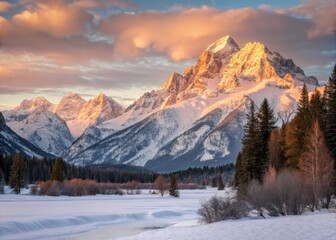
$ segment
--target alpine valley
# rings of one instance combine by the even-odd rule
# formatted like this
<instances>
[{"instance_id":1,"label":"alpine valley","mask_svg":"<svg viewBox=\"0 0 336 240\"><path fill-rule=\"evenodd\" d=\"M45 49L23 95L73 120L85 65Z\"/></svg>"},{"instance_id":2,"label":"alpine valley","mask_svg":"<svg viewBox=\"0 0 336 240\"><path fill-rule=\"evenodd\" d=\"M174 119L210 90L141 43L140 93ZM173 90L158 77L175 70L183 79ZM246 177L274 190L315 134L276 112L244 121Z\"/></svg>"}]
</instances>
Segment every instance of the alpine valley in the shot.
<instances>
[{"instance_id":1,"label":"alpine valley","mask_svg":"<svg viewBox=\"0 0 336 240\"><path fill-rule=\"evenodd\" d=\"M87 102L78 95L73 93L68 94L55 106L42 97L24 101L17 107L3 113L8 126L17 134L45 152L61 156L70 163L79 165L114 164L126 164L145 167L151 170L164 172L205 165L214 166L234 162L240 149L247 108L252 100L258 107L264 98L268 99L276 113L285 112L289 109L295 109L304 82L310 91L319 86L316 77L307 76L291 59L286 59L276 52L272 52L261 43L248 43L241 49L230 36L225 36L207 47L198 59L195 65L186 69L183 74L172 73L161 89L151 91L146 93L126 109L114 100L102 94Z\"/></svg>"}]
</instances>

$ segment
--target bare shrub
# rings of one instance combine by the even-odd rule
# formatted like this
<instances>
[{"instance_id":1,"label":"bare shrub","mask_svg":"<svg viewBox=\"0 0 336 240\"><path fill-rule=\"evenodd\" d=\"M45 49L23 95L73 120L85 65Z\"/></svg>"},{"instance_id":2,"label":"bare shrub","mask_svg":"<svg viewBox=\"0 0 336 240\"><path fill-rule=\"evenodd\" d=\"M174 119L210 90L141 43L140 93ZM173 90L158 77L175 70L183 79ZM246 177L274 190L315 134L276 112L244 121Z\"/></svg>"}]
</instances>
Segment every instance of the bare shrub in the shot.
<instances>
[{"instance_id":1,"label":"bare shrub","mask_svg":"<svg viewBox=\"0 0 336 240\"><path fill-rule=\"evenodd\" d=\"M66 180L62 182L52 181L42 182L38 183L39 193L41 195L60 196L58 195L77 196L91 195L100 194L110 194L123 195L123 191L120 188L120 184L106 183L98 183L93 180L71 179L73 180Z\"/></svg>"},{"instance_id":2,"label":"bare shrub","mask_svg":"<svg viewBox=\"0 0 336 240\"><path fill-rule=\"evenodd\" d=\"M266 211L270 216L299 215L303 213L307 206L309 201L309 197L306 186L302 180L298 172L288 170L284 170L277 175L272 177L267 173L265 179L264 184L260 184L253 181L248 185L246 197L246 201L263 216L263 212Z\"/></svg>"},{"instance_id":3,"label":"bare shrub","mask_svg":"<svg viewBox=\"0 0 336 240\"><path fill-rule=\"evenodd\" d=\"M189 182L191 183L178 183L178 188L181 189L192 189L190 190L199 189L204 189L207 187L203 185L199 185L195 183Z\"/></svg>"},{"instance_id":4,"label":"bare shrub","mask_svg":"<svg viewBox=\"0 0 336 240\"><path fill-rule=\"evenodd\" d=\"M33 195L37 195L38 193L39 187L38 189L38 184L33 184L30 188L30 194Z\"/></svg>"},{"instance_id":5,"label":"bare shrub","mask_svg":"<svg viewBox=\"0 0 336 240\"><path fill-rule=\"evenodd\" d=\"M160 193L163 198L164 193L168 190L169 187L167 182L165 178L161 175L157 177L154 183L154 184L156 188Z\"/></svg>"},{"instance_id":6,"label":"bare shrub","mask_svg":"<svg viewBox=\"0 0 336 240\"><path fill-rule=\"evenodd\" d=\"M46 195L51 196L60 196L62 192L62 184L56 181L52 181L51 184L46 191Z\"/></svg>"},{"instance_id":7,"label":"bare shrub","mask_svg":"<svg viewBox=\"0 0 336 240\"><path fill-rule=\"evenodd\" d=\"M39 195L46 195L48 189L51 187L52 183L51 181L47 181L45 182L40 182L39 185Z\"/></svg>"},{"instance_id":8,"label":"bare shrub","mask_svg":"<svg viewBox=\"0 0 336 240\"><path fill-rule=\"evenodd\" d=\"M245 202L241 201L237 201L215 195L207 201L203 201L200 208L198 210L198 215L200 215L200 222L205 223L210 223L224 220L233 219L238 219L247 216L249 209Z\"/></svg>"}]
</instances>

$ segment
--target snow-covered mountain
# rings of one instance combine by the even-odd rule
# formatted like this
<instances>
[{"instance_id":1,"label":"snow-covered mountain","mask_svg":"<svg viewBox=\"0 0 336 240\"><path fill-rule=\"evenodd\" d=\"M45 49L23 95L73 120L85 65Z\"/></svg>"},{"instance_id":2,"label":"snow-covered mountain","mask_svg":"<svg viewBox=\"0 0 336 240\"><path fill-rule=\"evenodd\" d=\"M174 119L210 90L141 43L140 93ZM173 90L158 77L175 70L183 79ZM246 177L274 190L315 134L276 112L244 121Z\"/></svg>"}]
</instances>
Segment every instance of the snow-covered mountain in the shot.
<instances>
[{"instance_id":1,"label":"snow-covered mountain","mask_svg":"<svg viewBox=\"0 0 336 240\"><path fill-rule=\"evenodd\" d=\"M27 140L34 145L39 148L48 153L55 155L61 155L71 145L74 140L67 126L65 121L56 114L49 111L43 108L36 108L31 111L24 111L21 109L17 108L10 111L5 111L4 113L8 126L16 133L23 138ZM36 101L34 99L30 101ZM23 112L23 114L17 114Z\"/></svg>"},{"instance_id":2,"label":"snow-covered mountain","mask_svg":"<svg viewBox=\"0 0 336 240\"><path fill-rule=\"evenodd\" d=\"M72 92L70 92L60 100L55 109L55 113L62 118L65 122L72 120L76 119L76 118L87 102L77 94Z\"/></svg>"},{"instance_id":3,"label":"snow-covered mountain","mask_svg":"<svg viewBox=\"0 0 336 240\"><path fill-rule=\"evenodd\" d=\"M80 136L84 131L88 127L97 125L105 121L112 119L121 115L125 111L124 107L111 98L107 97L105 94L101 93L83 105L79 112L77 112L76 117L67 121L67 123L70 129L72 134L76 137Z\"/></svg>"},{"instance_id":4,"label":"snow-covered mountain","mask_svg":"<svg viewBox=\"0 0 336 240\"><path fill-rule=\"evenodd\" d=\"M73 93L69 93L61 99L60 103L56 105L51 103L43 97L39 97L29 100L22 101L20 105L11 110L4 111L4 116L9 127L20 136L27 140L44 151L56 155L62 155L70 146L74 142L75 138L82 134L85 129L89 126L93 126L122 114L124 110L122 106L112 99L107 97L102 93L93 99L87 102L77 94Z\"/></svg>"},{"instance_id":5,"label":"snow-covered mountain","mask_svg":"<svg viewBox=\"0 0 336 240\"><path fill-rule=\"evenodd\" d=\"M276 112L284 110L294 104L299 97L303 83L308 84L308 88L312 90L316 87L317 81L315 77L308 77L292 60L283 58L280 54L269 50L262 43L249 43L241 50L231 37L225 36L209 46L200 56L196 64L186 69L183 74L173 73L166 82L161 89L146 93L126 109L125 113L114 119L107 121L84 133L70 148L65 157L69 162L81 165L104 163L120 163L144 166L159 171L167 171L202 165L217 165L235 161L238 152L240 148L243 129L245 122L246 107L252 99L258 106L264 98L268 99Z\"/></svg>"},{"instance_id":6,"label":"snow-covered mountain","mask_svg":"<svg viewBox=\"0 0 336 240\"><path fill-rule=\"evenodd\" d=\"M24 139L19 136L6 125L5 119L1 112L0 113L0 154L9 155L13 155L18 152L19 152L27 156L34 157L32 156L39 157L53 157L52 155L45 152L35 146L28 141Z\"/></svg>"}]
</instances>

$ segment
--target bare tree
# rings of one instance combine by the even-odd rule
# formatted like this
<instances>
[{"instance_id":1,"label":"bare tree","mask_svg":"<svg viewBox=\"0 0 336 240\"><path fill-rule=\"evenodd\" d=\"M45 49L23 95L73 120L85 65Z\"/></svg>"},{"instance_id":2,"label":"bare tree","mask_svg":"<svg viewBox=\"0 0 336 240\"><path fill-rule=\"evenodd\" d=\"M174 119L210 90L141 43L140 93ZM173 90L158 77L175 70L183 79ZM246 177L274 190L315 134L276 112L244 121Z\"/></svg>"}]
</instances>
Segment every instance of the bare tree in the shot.
<instances>
[{"instance_id":1,"label":"bare tree","mask_svg":"<svg viewBox=\"0 0 336 240\"><path fill-rule=\"evenodd\" d=\"M282 121L282 125L284 125L288 123L295 112L295 108L293 103L290 104L286 107L287 108L281 111L278 111L278 116Z\"/></svg>"},{"instance_id":2,"label":"bare tree","mask_svg":"<svg viewBox=\"0 0 336 240\"><path fill-rule=\"evenodd\" d=\"M312 206L318 209L319 207L328 208L331 200L333 187L332 185L333 181L334 167L333 165L334 163L330 152L326 146L324 137L322 131L321 131L317 121L314 123L307 150L302 156L300 160L299 166L300 170L306 181L309 185L311 189L312 197Z\"/></svg>"},{"instance_id":3,"label":"bare tree","mask_svg":"<svg viewBox=\"0 0 336 240\"><path fill-rule=\"evenodd\" d=\"M160 193L163 198L164 193L168 190L168 184L166 180L163 176L162 177L161 175L157 177L154 183L154 184L156 188Z\"/></svg>"}]
</instances>

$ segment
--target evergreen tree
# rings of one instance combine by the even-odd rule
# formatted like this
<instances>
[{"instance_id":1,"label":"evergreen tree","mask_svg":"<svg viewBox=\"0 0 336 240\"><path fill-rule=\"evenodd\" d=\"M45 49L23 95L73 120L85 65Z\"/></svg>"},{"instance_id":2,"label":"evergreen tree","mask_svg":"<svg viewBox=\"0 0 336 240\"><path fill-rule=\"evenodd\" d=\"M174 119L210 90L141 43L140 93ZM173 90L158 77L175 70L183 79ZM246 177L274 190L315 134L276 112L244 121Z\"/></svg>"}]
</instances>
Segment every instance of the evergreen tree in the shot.
<instances>
[{"instance_id":1,"label":"evergreen tree","mask_svg":"<svg viewBox=\"0 0 336 240\"><path fill-rule=\"evenodd\" d=\"M251 102L249 113L247 115L247 123L244 127L244 133L242 153L242 157L243 165L246 165L247 173L247 182L252 179L256 179L257 177L258 167L257 156L258 158L258 153L257 148L258 150L259 145L258 141L256 141L258 138L258 120L257 120L255 111L254 102Z\"/></svg>"},{"instance_id":2,"label":"evergreen tree","mask_svg":"<svg viewBox=\"0 0 336 240\"><path fill-rule=\"evenodd\" d=\"M64 175L62 167L62 160L61 158L57 158L53 167L52 170L50 178L52 181L56 181L63 182L64 178Z\"/></svg>"},{"instance_id":3,"label":"evergreen tree","mask_svg":"<svg viewBox=\"0 0 336 240\"><path fill-rule=\"evenodd\" d=\"M9 182L9 183L12 189L13 188L15 193L18 194L20 193L20 188L25 187L28 181L28 170L27 165L23 158L23 156L19 153L18 152L15 156L14 161L11 168Z\"/></svg>"},{"instance_id":4,"label":"evergreen tree","mask_svg":"<svg viewBox=\"0 0 336 240\"><path fill-rule=\"evenodd\" d=\"M239 152L236 159L236 169L234 179L235 187L243 186L247 184L248 182L247 161L243 161L241 152Z\"/></svg>"},{"instance_id":5,"label":"evergreen tree","mask_svg":"<svg viewBox=\"0 0 336 240\"><path fill-rule=\"evenodd\" d=\"M300 99L298 103L297 113L290 125L291 132L293 130L293 134L290 133L288 136L292 138L289 139L290 144L286 145L291 146L287 153L288 157L289 166L294 168L298 167L299 160L303 152L305 152L309 141L309 135L312 125L312 119L310 109L309 98L307 88L304 83Z\"/></svg>"},{"instance_id":6,"label":"evergreen tree","mask_svg":"<svg viewBox=\"0 0 336 240\"><path fill-rule=\"evenodd\" d=\"M325 129L325 122L326 108L325 99L318 90L315 90L312 95L310 101L310 106L311 120L312 122L317 121L322 131L326 130Z\"/></svg>"},{"instance_id":7,"label":"evergreen tree","mask_svg":"<svg viewBox=\"0 0 336 240\"><path fill-rule=\"evenodd\" d=\"M170 187L169 192L170 195L174 197L179 197L180 195L178 188L177 180L175 175L173 175L171 179Z\"/></svg>"},{"instance_id":8,"label":"evergreen tree","mask_svg":"<svg viewBox=\"0 0 336 240\"><path fill-rule=\"evenodd\" d=\"M242 142L242 151L238 154L236 162L235 185L238 189L239 196L245 192L245 191L249 181L252 179L256 178L256 174L258 166L257 165L257 155L258 143L256 140L258 136L258 122L255 111L255 106L253 101L251 101L249 111L247 114L247 122L244 128L244 134Z\"/></svg>"},{"instance_id":9,"label":"evergreen tree","mask_svg":"<svg viewBox=\"0 0 336 240\"><path fill-rule=\"evenodd\" d=\"M4 194L5 179L4 173L3 172L1 168L0 169L0 194Z\"/></svg>"},{"instance_id":10,"label":"evergreen tree","mask_svg":"<svg viewBox=\"0 0 336 240\"><path fill-rule=\"evenodd\" d=\"M219 176L218 179L218 190L224 190L225 186L223 180L221 176Z\"/></svg>"},{"instance_id":11,"label":"evergreen tree","mask_svg":"<svg viewBox=\"0 0 336 240\"><path fill-rule=\"evenodd\" d=\"M285 168L286 162L286 157L285 153L286 149L285 128L285 124L283 127L279 129L277 128L273 129L271 133L269 141L270 165L276 169L276 171L279 171Z\"/></svg>"},{"instance_id":12,"label":"evergreen tree","mask_svg":"<svg viewBox=\"0 0 336 240\"><path fill-rule=\"evenodd\" d=\"M213 177L211 183L211 187L217 187L217 181L215 177Z\"/></svg>"},{"instance_id":13,"label":"evergreen tree","mask_svg":"<svg viewBox=\"0 0 336 240\"><path fill-rule=\"evenodd\" d=\"M329 149L332 153L333 159L334 157L335 162L334 166L336 167L336 63L333 70L333 71L329 79L329 81L326 87L325 96L326 94L326 105L327 111L326 116L325 131L326 143Z\"/></svg>"},{"instance_id":14,"label":"evergreen tree","mask_svg":"<svg viewBox=\"0 0 336 240\"><path fill-rule=\"evenodd\" d=\"M257 159L257 163L255 169L255 178L261 182L269 166L270 161L269 156L269 142L271 131L275 128L276 118L275 120L273 109L270 107L266 97L263 101L257 114L257 120L258 118L257 125L258 123L257 132L257 138L256 142L258 143L259 147L254 150L258 152Z\"/></svg>"}]
</instances>

